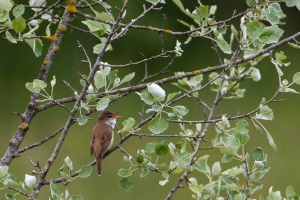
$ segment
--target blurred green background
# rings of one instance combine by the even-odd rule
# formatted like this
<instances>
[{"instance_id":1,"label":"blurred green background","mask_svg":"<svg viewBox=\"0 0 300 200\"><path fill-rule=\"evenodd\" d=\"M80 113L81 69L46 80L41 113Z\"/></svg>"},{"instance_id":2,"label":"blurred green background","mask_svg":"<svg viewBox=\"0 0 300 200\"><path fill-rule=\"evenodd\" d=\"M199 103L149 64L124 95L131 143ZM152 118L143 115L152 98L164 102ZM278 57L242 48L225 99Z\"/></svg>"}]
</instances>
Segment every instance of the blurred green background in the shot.
<instances>
[{"instance_id":1,"label":"blurred green background","mask_svg":"<svg viewBox=\"0 0 300 200\"><path fill-rule=\"evenodd\" d=\"M250 151L255 147L262 146L268 155L269 165L271 169L263 179L264 187L259 193L266 195L269 188L272 184L275 190L284 191L287 186L292 185L300 194L300 161L298 152L300 148L299 144L299 104L300 96L296 94L281 94L279 97L287 101L269 104L275 115L275 120L263 123L274 138L278 148L276 152L269 146L266 136L252 129L250 143L246 146L246 150ZM0 73L0 92L2 96L0 100L0 143L0 155L2 156L6 150L9 141L18 127L19 119L13 112L23 113L29 100L30 92L25 89L25 83L31 81L36 78L50 43L44 40L44 48L42 57L36 58L26 43L11 44L5 40L1 40L0 45L1 52L0 57L1 62ZM92 176L86 179L72 181L67 187L59 185L62 192L67 188L71 194L82 194L85 199L163 199L174 185L179 175L171 176L170 182L164 188L157 183L163 179L160 174L152 173L140 180L138 172L129 179L134 182L132 192L123 192L118 185L119 176L117 174L120 167L129 167L122 159L123 155L117 150L104 160L103 173L101 177L97 176L94 169ZM78 45L77 40L85 47L92 61L97 57L92 54L92 47L98 42L96 38L69 27L55 60L49 76L48 83L54 74L58 82L53 93L56 99L72 96L73 92L64 85L63 80L68 81L76 90L81 91L78 72L88 74L88 65L80 61L86 58ZM141 30L131 30L125 37L112 43L114 50L105 54L104 61L113 64L120 64L142 59L141 52L147 57L161 53L160 37L158 33ZM266 59L258 65L262 75L261 82L245 81L241 86L247 89L244 99L240 100L223 101L218 108L218 113L228 113L232 115L246 112L258 106L262 97L270 98L277 89L277 76L274 66ZM57 171L63 164L63 160L66 156L70 156L76 170L95 159L89 155L89 146L91 131L96 121L98 113L94 113L91 120L84 126L73 125L47 179L58 177ZM211 49L211 42L204 39L193 39L192 43L183 47L184 53L182 57L176 59L170 70L170 75L177 71L191 71L219 64L217 58ZM49 135L65 124L68 114L63 108L53 107L38 114L34 119L31 124L21 148L41 140ZM18 158L13 160L10 166L10 172L16 175L18 180L24 180L24 174L31 174L31 170L37 170L28 161L28 156L34 161L39 161L42 166L51 155L59 136L41 146L27 151ZM176 19L187 19L172 2L168 2L167 6L160 11L152 12L138 23L156 27L163 27L162 13L167 16L167 28L173 30L186 30ZM110 105L108 109L120 112L123 118L118 121L119 127L122 127L121 122L129 117L139 118L138 112L142 109L143 105L137 95L133 93ZM232 15L233 10L242 11L246 8L244 1L236 1L201 1L205 4L218 5L216 20L228 18ZM291 81L293 74L299 70L300 58L300 51L285 45L274 51L284 50L291 64L288 68L283 68L285 78ZM288 36L300 30L299 17L299 11L294 8L288 8L283 7L287 15L284 35ZM156 138L148 139L131 138L122 146L135 156L137 148L143 148L147 142ZM203 116L202 111L195 100L188 99L179 103L188 105L190 112L186 118L194 120L196 115ZM119 69L119 78L130 72L136 71L136 78L131 84L137 83L144 75L144 66L140 65L132 68ZM143 10L140 1L131 1L128 7L126 18L128 22ZM164 48L173 50L177 39L183 42L187 37L177 37L163 34ZM155 73L170 62L169 58L152 61L148 63L150 73ZM191 197L191 191L181 189L175 194L174 199L186 199ZM212 164L221 157L218 150L204 151L210 155L209 164ZM41 189L39 199L48 199L48 185ZM214 94L206 90L200 97L208 101L212 99ZM196 1L186 1L182 3L191 10L197 5ZM167 134L177 133L179 126L175 124L168 129ZM72 25L85 28L75 16ZM168 91L176 91L173 85L169 84L162 87ZM208 139L214 137L213 129L208 134ZM230 164L221 164L223 169L229 168ZM0 200L6 191L0 190ZM294 89L300 92L300 86L295 85ZM16 199L27 199L19 194ZM144 129L140 132L148 133L148 129ZM121 1L115 1L116 5L120 5Z\"/></svg>"}]
</instances>

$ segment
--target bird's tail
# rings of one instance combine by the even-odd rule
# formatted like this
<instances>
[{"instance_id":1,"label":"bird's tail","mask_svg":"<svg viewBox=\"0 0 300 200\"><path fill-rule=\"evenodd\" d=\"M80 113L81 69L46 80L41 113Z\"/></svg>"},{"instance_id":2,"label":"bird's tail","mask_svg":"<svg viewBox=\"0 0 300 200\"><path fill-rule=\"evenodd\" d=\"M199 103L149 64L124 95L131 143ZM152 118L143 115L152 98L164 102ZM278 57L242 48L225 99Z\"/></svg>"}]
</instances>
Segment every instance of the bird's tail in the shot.
<instances>
[{"instance_id":1,"label":"bird's tail","mask_svg":"<svg viewBox=\"0 0 300 200\"><path fill-rule=\"evenodd\" d=\"M96 159L96 163L98 176L102 175L101 174L102 166L102 158L103 160L102 156L97 156Z\"/></svg>"}]
</instances>

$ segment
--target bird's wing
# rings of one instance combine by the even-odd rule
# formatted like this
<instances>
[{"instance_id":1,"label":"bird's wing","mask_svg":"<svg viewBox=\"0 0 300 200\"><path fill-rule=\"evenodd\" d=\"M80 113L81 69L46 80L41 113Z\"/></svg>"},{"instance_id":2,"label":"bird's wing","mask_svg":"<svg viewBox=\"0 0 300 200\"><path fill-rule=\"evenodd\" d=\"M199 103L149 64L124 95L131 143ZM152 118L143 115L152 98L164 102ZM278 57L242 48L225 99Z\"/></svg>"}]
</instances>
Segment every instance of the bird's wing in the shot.
<instances>
[{"instance_id":1,"label":"bird's wing","mask_svg":"<svg viewBox=\"0 0 300 200\"><path fill-rule=\"evenodd\" d=\"M93 133L92 136L90 144L90 152L92 156L94 152L95 135Z\"/></svg>"},{"instance_id":2,"label":"bird's wing","mask_svg":"<svg viewBox=\"0 0 300 200\"><path fill-rule=\"evenodd\" d=\"M103 156L111 144L112 138L112 134L105 134L102 139L101 142L101 149L99 153L101 157L102 156Z\"/></svg>"}]
</instances>

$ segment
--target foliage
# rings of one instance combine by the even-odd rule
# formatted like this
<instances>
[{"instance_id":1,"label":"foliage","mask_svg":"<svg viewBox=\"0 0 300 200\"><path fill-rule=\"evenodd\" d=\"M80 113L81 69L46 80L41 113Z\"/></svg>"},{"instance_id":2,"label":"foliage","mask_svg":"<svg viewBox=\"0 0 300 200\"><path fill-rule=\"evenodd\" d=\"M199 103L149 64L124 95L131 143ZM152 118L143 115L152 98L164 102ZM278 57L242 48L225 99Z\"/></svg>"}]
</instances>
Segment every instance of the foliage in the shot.
<instances>
[{"instance_id":1,"label":"foliage","mask_svg":"<svg viewBox=\"0 0 300 200\"><path fill-rule=\"evenodd\" d=\"M298 93L292 86L300 83L300 72L295 73L290 83L284 76L282 68L290 65L284 52L275 50L278 46L288 43L292 48L299 49L300 45L296 38L300 36L300 32L283 39L285 14L282 7L300 7L300 0L268 1L246 0L247 9L238 13L234 13L230 18L217 21L218 5L204 5L199 1L194 10L190 11L184 3L179 0L168 1L158 0L146 0L141 14L130 20L126 12L130 5L127 0L122 1L122 5L114 5L116 2L67 0L67 6L58 1L52 4L43 0L30 0L28 5L15 4L8 0L1 0L0 5L0 33L8 42L15 43L27 42L36 57L41 56L44 39L50 40L51 44L42 66L39 76L31 82L24 84L28 91L32 93L28 106L22 115L20 125L9 145L8 150L2 157L0 167L0 178L3 188L11 192L4 195L6 199L17 199L11 193L20 194L36 200L43 185L50 185L49 199L84 199L81 195L70 195L67 189L62 194L56 185L61 182L65 185L77 178L89 178L94 162L86 164L76 171L70 158L66 157L63 165L58 171L59 177L46 178L54 160L56 160L70 128L76 122L80 125L86 125L89 114L107 109L112 102L125 98L128 93L135 92L136 101L143 102L143 109L132 111L143 115L141 120L130 117L124 119L119 134L125 134L104 156L108 156L117 149L121 150L128 168L121 168L118 173L121 178L117 184L125 191L129 191L135 186L130 177L137 173L142 179L153 173L159 173L162 177L158 184L162 186L172 183L173 187L165 199L172 199L185 180L192 197L196 199L245 199L257 196L262 199L283 199L282 194L271 186L267 195L260 194L259 190L263 187L263 178L270 169L267 163L267 155L263 147L257 147L251 150L246 147L251 138L250 126L265 134L270 146L276 151L277 147L272 135L264 126L264 121L273 121L274 115L271 103L276 101L280 93ZM50 90L46 78L64 35L71 34L65 31L73 19L81 21L82 28L77 31L83 31L98 39L98 43L93 46L93 53L97 54L97 59L93 62L84 47L79 42L79 47L83 50L89 70L88 74L80 74L79 82L81 87L74 87L65 81L66 87L74 93L74 97L54 98L55 75L50 82ZM126 36L128 32L137 29L142 29L146 31L178 37L172 49L165 50L162 45L161 53L138 61L117 65L104 62L103 56L108 51L113 51L113 43ZM220 102L225 100L242 99L247 91L241 83L261 80L260 63L263 58L273 64L278 76L278 87L271 98L262 97L256 108L242 114L238 114L238 108L227 113L220 113L216 111ZM18 149L25 136L32 119L36 114L54 106L59 106L70 112L65 125L40 143L33 144L23 149ZM13 154L35 148L62 132L49 160L42 167L30 161L32 165L40 171L32 175L26 174L24 181L18 182L14 176L8 172L12 160L18 158ZM210 40L214 51L221 64L192 71L171 71L171 65L184 55L184 47L200 38ZM139 20L148 16L152 12L160 12L160 8L174 3L186 18L176 20L186 27L185 31L168 30L165 25L164 29L141 25L136 25ZM129 141L133 137L150 137L154 140L146 144L144 148L136 149L135 155L129 152L120 145ZM190 120L186 119L192 108L179 100L192 98L203 107L203 113L199 113ZM149 74L148 63L154 59L169 59L168 66L159 68L155 74ZM145 65L144 79L139 80L134 71L123 76L124 67ZM205 149L219 149L222 159L211 164L209 159L210 155ZM300 199L290 185L285 192L285 199ZM214 93L214 99L210 102L202 99L203 91ZM208 148L203 146L207 134L214 136ZM181 177L175 182L170 182L170 177L178 173ZM168 82L175 89L173 93L165 89ZM178 131L170 133L169 127L176 127ZM199 174L205 175L206 180L197 178ZM224 163L231 163L230 167L224 167ZM37 36L42 31L47 35ZM208 127L212 125L215 129L211 131ZM47 24L45 28L41 23Z\"/></svg>"}]
</instances>

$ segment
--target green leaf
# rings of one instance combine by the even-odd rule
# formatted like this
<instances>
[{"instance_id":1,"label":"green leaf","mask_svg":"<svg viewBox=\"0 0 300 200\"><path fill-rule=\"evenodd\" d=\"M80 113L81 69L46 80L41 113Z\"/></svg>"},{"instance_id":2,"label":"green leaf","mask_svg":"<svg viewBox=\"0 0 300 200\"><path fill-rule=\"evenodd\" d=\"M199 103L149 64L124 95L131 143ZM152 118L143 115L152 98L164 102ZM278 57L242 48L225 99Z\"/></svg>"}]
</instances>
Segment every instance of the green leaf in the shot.
<instances>
[{"instance_id":1,"label":"green leaf","mask_svg":"<svg viewBox=\"0 0 300 200\"><path fill-rule=\"evenodd\" d=\"M299 85L300 85L300 72L298 72L294 74L293 78L293 82Z\"/></svg>"},{"instance_id":2,"label":"green leaf","mask_svg":"<svg viewBox=\"0 0 300 200\"><path fill-rule=\"evenodd\" d=\"M106 81L105 76L102 71L97 71L94 77L94 84L97 89L99 89L105 86L106 82L104 81Z\"/></svg>"},{"instance_id":3,"label":"green leaf","mask_svg":"<svg viewBox=\"0 0 300 200\"><path fill-rule=\"evenodd\" d=\"M179 95L181 92L179 91L180 92L176 92L168 94L166 102L167 103L172 100L175 96Z\"/></svg>"},{"instance_id":4,"label":"green leaf","mask_svg":"<svg viewBox=\"0 0 300 200\"><path fill-rule=\"evenodd\" d=\"M92 167L90 166L83 166L80 170L79 175L77 175L81 178L86 178L90 176L92 171Z\"/></svg>"},{"instance_id":5,"label":"green leaf","mask_svg":"<svg viewBox=\"0 0 300 200\"><path fill-rule=\"evenodd\" d=\"M189 111L185 106L177 105L173 107L173 113L177 116L182 116L186 115Z\"/></svg>"},{"instance_id":6,"label":"green leaf","mask_svg":"<svg viewBox=\"0 0 300 200\"><path fill-rule=\"evenodd\" d=\"M110 83L114 83L114 81L118 78L117 73L118 75L118 70L112 70L107 76L107 78Z\"/></svg>"},{"instance_id":7,"label":"green leaf","mask_svg":"<svg viewBox=\"0 0 300 200\"><path fill-rule=\"evenodd\" d=\"M134 72L132 73L131 73L127 75L123 78L119 84L124 84L122 83L128 82L134 78L135 74L135 72Z\"/></svg>"},{"instance_id":8,"label":"green leaf","mask_svg":"<svg viewBox=\"0 0 300 200\"><path fill-rule=\"evenodd\" d=\"M128 170L130 169L121 168L118 173L119 176L124 177L128 177L132 175L132 171Z\"/></svg>"},{"instance_id":9,"label":"green leaf","mask_svg":"<svg viewBox=\"0 0 300 200\"><path fill-rule=\"evenodd\" d=\"M276 152L277 149L276 145L274 141L274 140L269 132L265 129L265 132L267 136L269 143L271 146Z\"/></svg>"},{"instance_id":10,"label":"green leaf","mask_svg":"<svg viewBox=\"0 0 300 200\"><path fill-rule=\"evenodd\" d=\"M154 5L158 4L160 1L161 0L145 0L148 2Z\"/></svg>"},{"instance_id":11,"label":"green leaf","mask_svg":"<svg viewBox=\"0 0 300 200\"><path fill-rule=\"evenodd\" d=\"M208 174L212 173L210 171L209 165L208 167L207 161L209 157L209 155L205 155L201 157L193 164L195 165L193 165L196 170L203 173Z\"/></svg>"},{"instance_id":12,"label":"green leaf","mask_svg":"<svg viewBox=\"0 0 300 200\"><path fill-rule=\"evenodd\" d=\"M224 39L217 38L219 39L216 39L216 41L221 50L226 54L230 54L232 53L231 46L232 45L228 44Z\"/></svg>"},{"instance_id":13,"label":"green leaf","mask_svg":"<svg viewBox=\"0 0 300 200\"><path fill-rule=\"evenodd\" d=\"M64 161L67 166L69 170L73 170L73 164L69 156L67 156L64 160Z\"/></svg>"},{"instance_id":14,"label":"green leaf","mask_svg":"<svg viewBox=\"0 0 300 200\"><path fill-rule=\"evenodd\" d=\"M37 79L33 79L35 80L31 83L27 82L25 85L26 88L30 91L35 93L39 93L41 90L46 88L47 86L47 85L44 81Z\"/></svg>"},{"instance_id":15,"label":"green leaf","mask_svg":"<svg viewBox=\"0 0 300 200\"><path fill-rule=\"evenodd\" d=\"M153 96L155 100L159 101L163 101L166 95L164 90L158 85L154 83L150 83L152 84L148 84L147 87L149 93Z\"/></svg>"},{"instance_id":16,"label":"green leaf","mask_svg":"<svg viewBox=\"0 0 300 200\"><path fill-rule=\"evenodd\" d=\"M23 32L26 27L26 24L24 18L20 17L16 17L13 21L12 23L13 29L17 32Z\"/></svg>"},{"instance_id":17,"label":"green leaf","mask_svg":"<svg viewBox=\"0 0 300 200\"><path fill-rule=\"evenodd\" d=\"M91 32L95 32L101 30L103 30L103 28L100 22L92 20L86 20L81 22L86 25L87 25L90 31Z\"/></svg>"},{"instance_id":18,"label":"green leaf","mask_svg":"<svg viewBox=\"0 0 300 200\"><path fill-rule=\"evenodd\" d=\"M259 37L260 33L263 29L266 26L262 23L257 21L253 21L246 24L246 30L247 36L251 38L253 40L257 39Z\"/></svg>"},{"instance_id":19,"label":"green leaf","mask_svg":"<svg viewBox=\"0 0 300 200\"><path fill-rule=\"evenodd\" d=\"M33 188L35 185L36 181L36 177L31 175L25 174L25 180L24 181L26 185L30 188Z\"/></svg>"},{"instance_id":20,"label":"green leaf","mask_svg":"<svg viewBox=\"0 0 300 200\"><path fill-rule=\"evenodd\" d=\"M215 176L219 175L221 173L221 169L220 162L215 162L212 167L212 175Z\"/></svg>"},{"instance_id":21,"label":"green leaf","mask_svg":"<svg viewBox=\"0 0 300 200\"><path fill-rule=\"evenodd\" d=\"M220 148L220 152L227 155L235 155L237 152L240 146L241 145L239 140L233 136L231 135L225 134L225 135L221 137L221 141L224 146Z\"/></svg>"},{"instance_id":22,"label":"green leaf","mask_svg":"<svg viewBox=\"0 0 300 200\"><path fill-rule=\"evenodd\" d=\"M248 7L252 7L254 4L255 0L246 0L246 5L247 3Z\"/></svg>"},{"instance_id":23,"label":"green leaf","mask_svg":"<svg viewBox=\"0 0 300 200\"><path fill-rule=\"evenodd\" d=\"M21 5L17 5L13 10L13 12L12 12L15 18L19 17L24 14L25 10L25 9L24 5L20 4Z\"/></svg>"},{"instance_id":24,"label":"green leaf","mask_svg":"<svg viewBox=\"0 0 300 200\"><path fill-rule=\"evenodd\" d=\"M13 6L12 2L9 0L1 0L0 3L0 12L6 11L10 11Z\"/></svg>"},{"instance_id":25,"label":"green leaf","mask_svg":"<svg viewBox=\"0 0 300 200\"><path fill-rule=\"evenodd\" d=\"M140 172L140 177L143 178L148 175L150 171L149 168L143 168L141 174Z\"/></svg>"},{"instance_id":26,"label":"green leaf","mask_svg":"<svg viewBox=\"0 0 300 200\"><path fill-rule=\"evenodd\" d=\"M16 200L15 196L11 195L12 194L5 193L5 196L6 200Z\"/></svg>"},{"instance_id":27,"label":"green leaf","mask_svg":"<svg viewBox=\"0 0 300 200\"><path fill-rule=\"evenodd\" d=\"M0 179L5 176L9 174L8 171L9 167L7 166L0 166Z\"/></svg>"},{"instance_id":28,"label":"green leaf","mask_svg":"<svg viewBox=\"0 0 300 200\"><path fill-rule=\"evenodd\" d=\"M235 177L242 173L243 170L242 169L237 167L232 167L234 168L231 168L221 173L224 175Z\"/></svg>"},{"instance_id":29,"label":"green leaf","mask_svg":"<svg viewBox=\"0 0 300 200\"><path fill-rule=\"evenodd\" d=\"M193 192L197 194L201 193L202 192L204 188L203 189L203 185L198 185L197 179L193 177L192 177L188 179L190 184L189 185L189 189Z\"/></svg>"},{"instance_id":30,"label":"green leaf","mask_svg":"<svg viewBox=\"0 0 300 200\"><path fill-rule=\"evenodd\" d=\"M225 155L227 154L223 155L222 159L221 160L222 163L227 163L231 161L232 159L233 161L234 156L232 155Z\"/></svg>"},{"instance_id":31,"label":"green leaf","mask_svg":"<svg viewBox=\"0 0 300 200\"><path fill-rule=\"evenodd\" d=\"M274 25L269 27L264 27L260 32L259 38L258 40L263 43L266 44L270 44L278 42L279 40L282 36L284 32L284 31L277 26L278 25Z\"/></svg>"},{"instance_id":32,"label":"green leaf","mask_svg":"<svg viewBox=\"0 0 300 200\"><path fill-rule=\"evenodd\" d=\"M155 146L155 151L157 155L165 155L169 152L169 148L165 140L162 141Z\"/></svg>"},{"instance_id":33,"label":"green leaf","mask_svg":"<svg viewBox=\"0 0 300 200\"><path fill-rule=\"evenodd\" d=\"M104 97L102 98L97 102L96 107L97 111L101 111L105 109L105 107L106 109L109 103L110 102L108 97Z\"/></svg>"},{"instance_id":34,"label":"green leaf","mask_svg":"<svg viewBox=\"0 0 300 200\"><path fill-rule=\"evenodd\" d=\"M253 148L252 154L252 158L253 156L254 160L258 161L262 161L264 157L264 152L262 148L258 147L254 149Z\"/></svg>"},{"instance_id":35,"label":"green leaf","mask_svg":"<svg viewBox=\"0 0 300 200\"><path fill-rule=\"evenodd\" d=\"M285 0L286 6L288 7L292 7L300 4L300 0Z\"/></svg>"},{"instance_id":36,"label":"green leaf","mask_svg":"<svg viewBox=\"0 0 300 200\"><path fill-rule=\"evenodd\" d=\"M17 41L12 35L9 31L7 31L5 32L6 38L7 40L12 43L17 43Z\"/></svg>"},{"instance_id":37,"label":"green leaf","mask_svg":"<svg viewBox=\"0 0 300 200\"><path fill-rule=\"evenodd\" d=\"M81 116L77 118L78 125L85 125L83 124L87 123L88 119L88 117L86 116Z\"/></svg>"},{"instance_id":38,"label":"green leaf","mask_svg":"<svg viewBox=\"0 0 300 200\"><path fill-rule=\"evenodd\" d=\"M152 105L154 102L154 98L147 90L143 90L142 93L135 92L137 93L135 94L137 94L141 97L141 101L142 100L148 105Z\"/></svg>"},{"instance_id":39,"label":"green leaf","mask_svg":"<svg viewBox=\"0 0 300 200\"><path fill-rule=\"evenodd\" d=\"M68 181L71 181L72 179L72 178L69 173L66 173L63 169L62 167L61 169L59 169L58 173Z\"/></svg>"},{"instance_id":40,"label":"green leaf","mask_svg":"<svg viewBox=\"0 0 300 200\"><path fill-rule=\"evenodd\" d=\"M97 98L95 94L88 94L86 98L86 101L89 102L94 102L98 99Z\"/></svg>"},{"instance_id":41,"label":"green leaf","mask_svg":"<svg viewBox=\"0 0 300 200\"><path fill-rule=\"evenodd\" d=\"M134 118L130 118L132 117L129 118L122 123L124 127L118 132L126 132L132 130L135 123L135 122Z\"/></svg>"},{"instance_id":42,"label":"green leaf","mask_svg":"<svg viewBox=\"0 0 300 200\"><path fill-rule=\"evenodd\" d=\"M132 182L129 182L128 178L124 178L120 180L118 184L123 190L128 192L129 191L133 188L133 186Z\"/></svg>"},{"instance_id":43,"label":"green leaf","mask_svg":"<svg viewBox=\"0 0 300 200\"><path fill-rule=\"evenodd\" d=\"M43 44L41 39L25 39L25 41L32 49L36 57L37 57L41 56L42 52L42 50ZM33 37L36 36L32 34L30 35L27 34L28 37ZM24 35L25 37L25 34Z\"/></svg>"},{"instance_id":44,"label":"green leaf","mask_svg":"<svg viewBox=\"0 0 300 200\"><path fill-rule=\"evenodd\" d=\"M155 148L158 143L155 141L154 142L150 142L145 145L145 152L147 153L151 153L149 154L154 153L155 153Z\"/></svg>"},{"instance_id":45,"label":"green leaf","mask_svg":"<svg viewBox=\"0 0 300 200\"><path fill-rule=\"evenodd\" d=\"M152 119L149 124L148 128L151 132L155 134L159 134L166 130L167 130L167 129L169 125L168 121L166 119L162 118L160 118L156 117Z\"/></svg>"},{"instance_id":46,"label":"green leaf","mask_svg":"<svg viewBox=\"0 0 300 200\"><path fill-rule=\"evenodd\" d=\"M296 43L289 43L291 42L287 43L292 47L298 49L300 49L300 45L294 44Z\"/></svg>"},{"instance_id":47,"label":"green leaf","mask_svg":"<svg viewBox=\"0 0 300 200\"><path fill-rule=\"evenodd\" d=\"M273 118L274 118L272 109L271 109L266 105L262 106L261 104L260 108L260 112L258 115L257 112L255 117L256 119L269 120L273 120Z\"/></svg>"},{"instance_id":48,"label":"green leaf","mask_svg":"<svg viewBox=\"0 0 300 200\"><path fill-rule=\"evenodd\" d=\"M58 196L59 198L60 193L57 185L51 182L50 185L50 195L51 199L57 199Z\"/></svg>"},{"instance_id":49,"label":"green leaf","mask_svg":"<svg viewBox=\"0 0 300 200\"><path fill-rule=\"evenodd\" d=\"M294 191L293 187L289 186L288 186L285 191L285 192L287 199L294 200L299 199L299 197Z\"/></svg>"}]
</instances>

